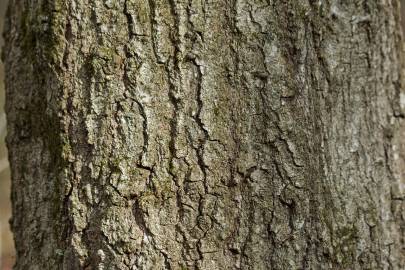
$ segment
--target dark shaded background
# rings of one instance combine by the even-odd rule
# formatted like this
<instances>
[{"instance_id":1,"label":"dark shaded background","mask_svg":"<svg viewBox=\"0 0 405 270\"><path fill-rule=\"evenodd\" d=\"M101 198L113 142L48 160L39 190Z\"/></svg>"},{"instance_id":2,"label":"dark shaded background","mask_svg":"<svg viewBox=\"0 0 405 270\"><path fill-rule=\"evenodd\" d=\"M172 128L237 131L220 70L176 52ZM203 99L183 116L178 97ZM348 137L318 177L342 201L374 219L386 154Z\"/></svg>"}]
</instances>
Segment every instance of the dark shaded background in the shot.
<instances>
[{"instance_id":1,"label":"dark shaded background","mask_svg":"<svg viewBox=\"0 0 405 270\"><path fill-rule=\"evenodd\" d=\"M4 72L2 63L0 61L0 270L7 270L11 269L14 259L14 249L12 239L12 235L9 228L8 221L11 215L10 195L10 173L8 168L6 147L4 142L5 134L4 99ZM4 17L6 10L7 0L0 0L0 33L2 33ZM401 10L402 17L405 18L405 4L405 0L401 0L402 7ZM0 36L0 52L3 44L3 40ZM402 26L405 31L405 19L402 21Z\"/></svg>"}]
</instances>

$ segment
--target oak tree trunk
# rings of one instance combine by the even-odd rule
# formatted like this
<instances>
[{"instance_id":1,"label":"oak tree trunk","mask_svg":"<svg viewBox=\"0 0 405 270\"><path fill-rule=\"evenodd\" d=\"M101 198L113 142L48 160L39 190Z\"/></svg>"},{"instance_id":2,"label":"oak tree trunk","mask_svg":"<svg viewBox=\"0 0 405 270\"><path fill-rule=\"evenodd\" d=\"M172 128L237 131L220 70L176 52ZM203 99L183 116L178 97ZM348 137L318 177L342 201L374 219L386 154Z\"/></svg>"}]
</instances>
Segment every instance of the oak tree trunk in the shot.
<instances>
[{"instance_id":1,"label":"oak tree trunk","mask_svg":"<svg viewBox=\"0 0 405 270\"><path fill-rule=\"evenodd\" d=\"M222 0L106 0L81 1L69 0L11 0L8 12L4 58L7 70L8 146L12 173L13 229L17 253L16 269L218 269L405 269L405 167L404 124L405 94L401 89L401 42L398 0L353 1L333 0Z\"/></svg>"}]
</instances>

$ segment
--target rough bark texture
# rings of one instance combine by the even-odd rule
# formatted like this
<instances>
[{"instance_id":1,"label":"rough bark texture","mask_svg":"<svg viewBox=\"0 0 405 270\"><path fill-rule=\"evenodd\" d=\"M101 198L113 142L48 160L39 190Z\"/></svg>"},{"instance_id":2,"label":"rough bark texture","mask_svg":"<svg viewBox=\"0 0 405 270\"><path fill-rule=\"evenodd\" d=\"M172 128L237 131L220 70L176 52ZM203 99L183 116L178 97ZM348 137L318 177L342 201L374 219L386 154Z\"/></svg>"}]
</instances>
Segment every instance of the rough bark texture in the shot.
<instances>
[{"instance_id":1,"label":"rough bark texture","mask_svg":"<svg viewBox=\"0 0 405 270\"><path fill-rule=\"evenodd\" d=\"M17 269L404 269L405 196L404 147L399 140L405 137L404 119L405 97L402 87L400 60L402 51L397 0L356 1L346 0L222 0L106 0L81 1L71 0L13 0L10 5L6 33L5 61L7 69L8 142L13 179L13 228L17 250Z\"/></svg>"}]
</instances>

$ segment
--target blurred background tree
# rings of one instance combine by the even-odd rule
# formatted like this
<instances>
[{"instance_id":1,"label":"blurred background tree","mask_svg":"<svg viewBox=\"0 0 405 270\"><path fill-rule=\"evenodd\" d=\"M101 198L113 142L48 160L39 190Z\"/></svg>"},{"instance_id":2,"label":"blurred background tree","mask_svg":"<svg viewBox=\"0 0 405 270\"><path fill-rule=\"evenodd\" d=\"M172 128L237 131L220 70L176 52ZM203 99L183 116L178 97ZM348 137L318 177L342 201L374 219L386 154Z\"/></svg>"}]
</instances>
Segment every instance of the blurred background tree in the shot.
<instances>
[{"instance_id":1,"label":"blurred background tree","mask_svg":"<svg viewBox=\"0 0 405 270\"><path fill-rule=\"evenodd\" d=\"M0 232L0 269L4 270L11 269L13 262L14 251L12 237L9 227L8 221L9 221L11 215L10 192L10 174L6 160L7 154L4 141L6 133L5 130L4 103L4 71L2 62L0 62L0 161ZM2 33L4 18L6 12L7 0L0 0L0 32ZM0 52L3 45L3 39L0 35Z\"/></svg>"}]
</instances>

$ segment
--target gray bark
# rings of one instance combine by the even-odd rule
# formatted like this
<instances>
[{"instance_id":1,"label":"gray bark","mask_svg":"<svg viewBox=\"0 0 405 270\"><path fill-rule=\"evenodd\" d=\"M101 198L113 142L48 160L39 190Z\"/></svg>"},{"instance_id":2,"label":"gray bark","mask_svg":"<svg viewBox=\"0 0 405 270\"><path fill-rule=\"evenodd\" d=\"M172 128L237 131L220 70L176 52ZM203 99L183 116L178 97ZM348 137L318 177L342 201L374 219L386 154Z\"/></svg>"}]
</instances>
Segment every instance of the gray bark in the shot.
<instances>
[{"instance_id":1,"label":"gray bark","mask_svg":"<svg viewBox=\"0 0 405 270\"><path fill-rule=\"evenodd\" d=\"M12 172L13 228L17 252L16 269L405 269L405 212L405 145L399 140L405 137L404 116L405 102L400 64L402 52L398 0L357 1L314 0L226 0L222 1L136 0L81 1L69 0L12 0L9 7L4 58L7 70L8 146Z\"/></svg>"}]
</instances>

